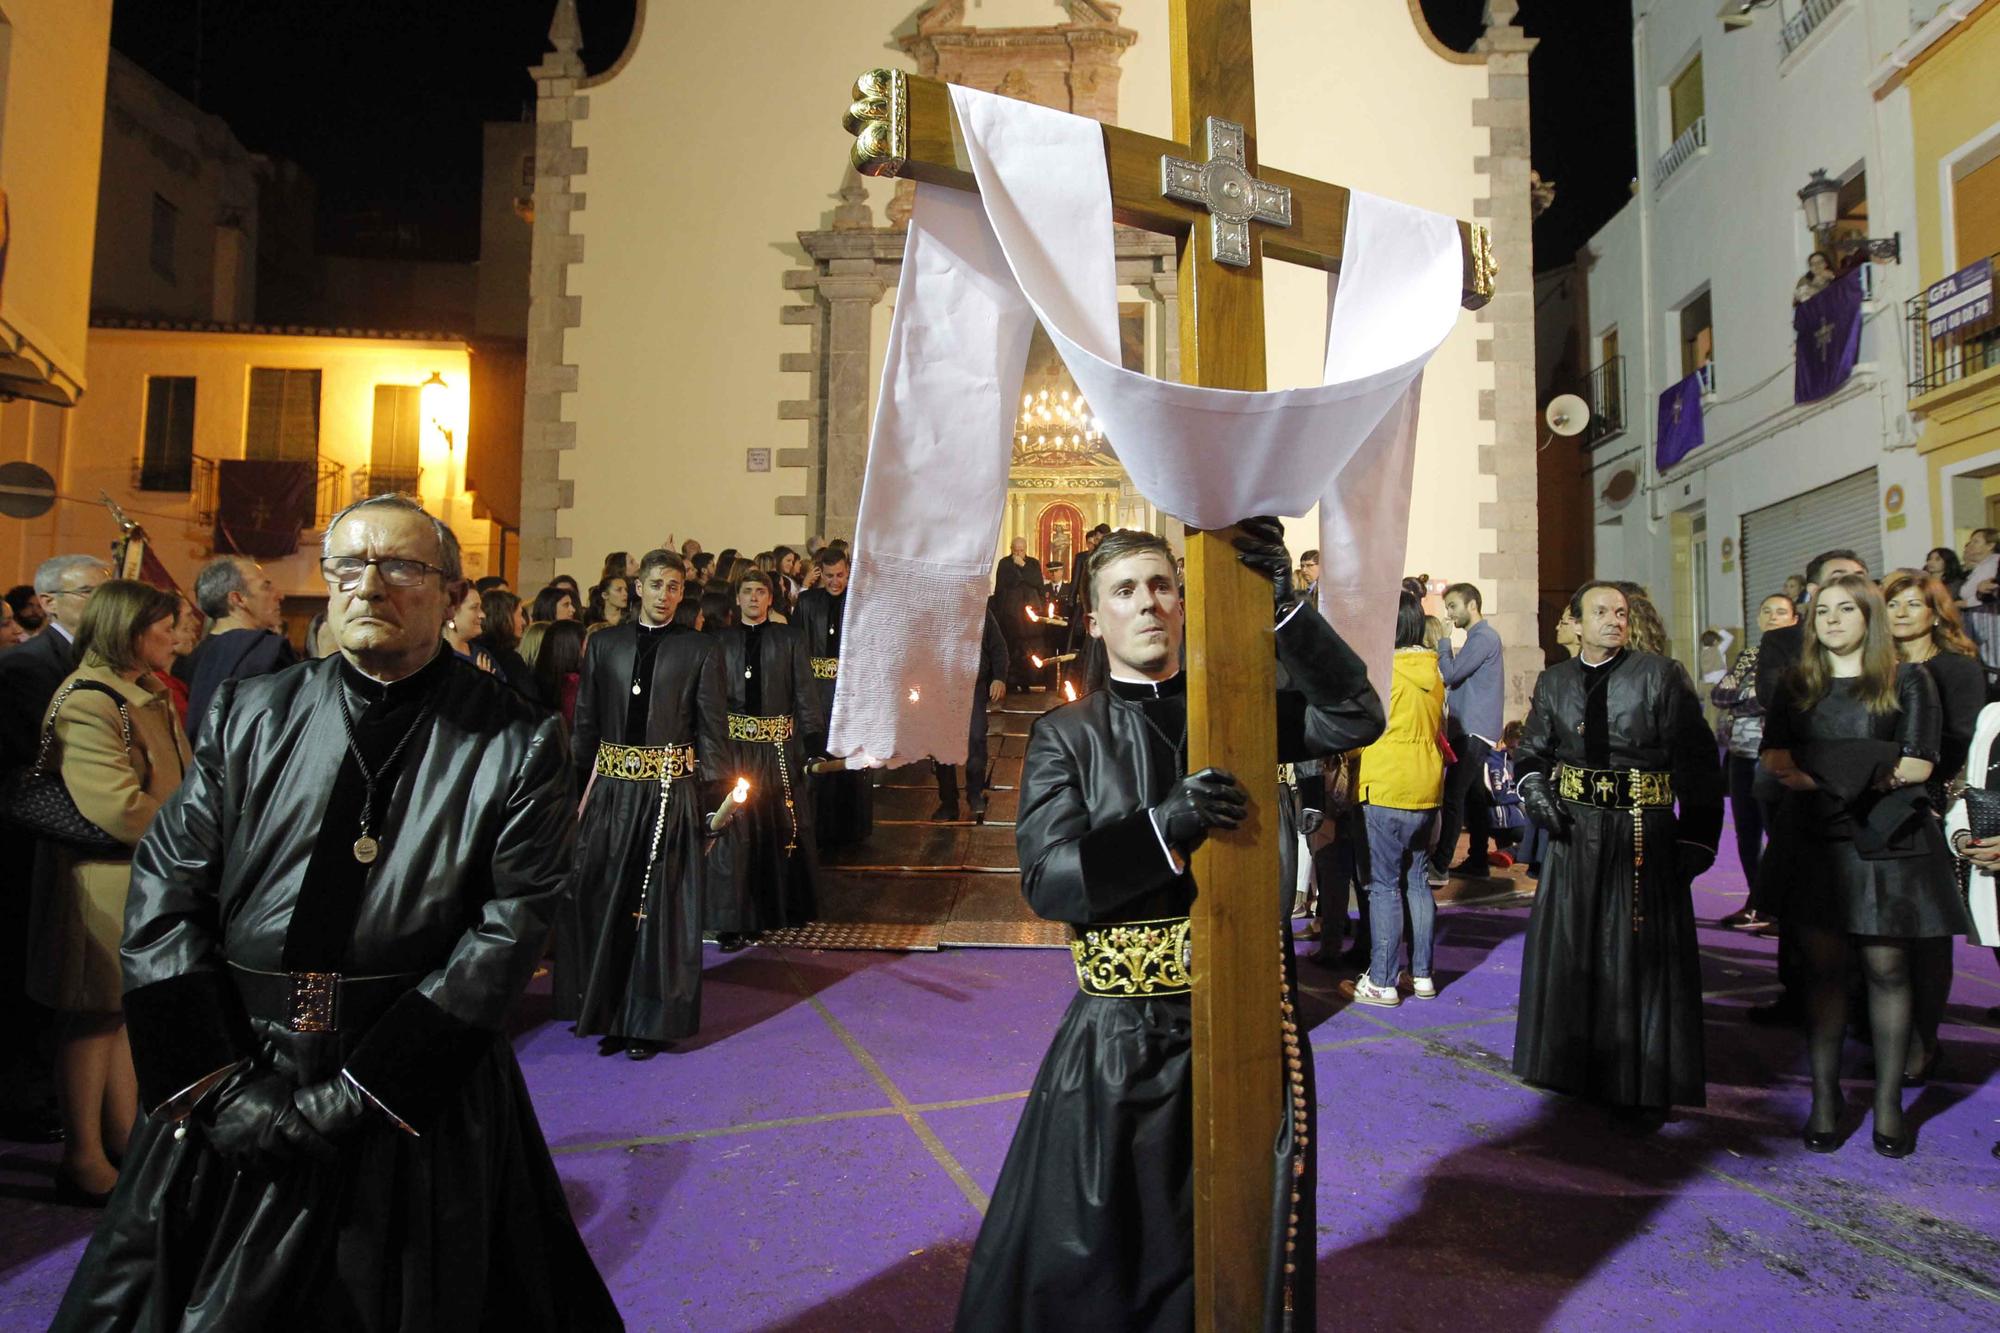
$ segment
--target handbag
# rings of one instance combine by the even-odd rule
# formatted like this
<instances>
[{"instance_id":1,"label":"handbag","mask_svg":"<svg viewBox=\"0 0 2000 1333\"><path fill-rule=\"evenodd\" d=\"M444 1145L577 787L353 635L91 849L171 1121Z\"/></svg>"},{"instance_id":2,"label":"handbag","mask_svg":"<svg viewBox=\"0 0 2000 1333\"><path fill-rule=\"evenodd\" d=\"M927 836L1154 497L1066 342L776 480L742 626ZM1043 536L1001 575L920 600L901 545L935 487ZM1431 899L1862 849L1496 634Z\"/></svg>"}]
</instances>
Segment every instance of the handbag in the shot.
<instances>
[{"instance_id":1,"label":"handbag","mask_svg":"<svg viewBox=\"0 0 2000 1333\"><path fill-rule=\"evenodd\" d=\"M54 720L69 695L77 688L94 689L111 697L119 712L125 749L131 750L133 741L132 722L125 700L107 686L91 681L72 681L58 694L44 727L35 763L11 784L4 807L9 820L39 839L51 841L84 855L100 859L129 858L132 849L82 815L58 771L46 771L54 739Z\"/></svg>"},{"instance_id":2,"label":"handbag","mask_svg":"<svg viewBox=\"0 0 2000 1333\"><path fill-rule=\"evenodd\" d=\"M1975 838L1986 840L2000 835L2000 790L1979 786L1967 786L1962 792L1969 830Z\"/></svg>"}]
</instances>

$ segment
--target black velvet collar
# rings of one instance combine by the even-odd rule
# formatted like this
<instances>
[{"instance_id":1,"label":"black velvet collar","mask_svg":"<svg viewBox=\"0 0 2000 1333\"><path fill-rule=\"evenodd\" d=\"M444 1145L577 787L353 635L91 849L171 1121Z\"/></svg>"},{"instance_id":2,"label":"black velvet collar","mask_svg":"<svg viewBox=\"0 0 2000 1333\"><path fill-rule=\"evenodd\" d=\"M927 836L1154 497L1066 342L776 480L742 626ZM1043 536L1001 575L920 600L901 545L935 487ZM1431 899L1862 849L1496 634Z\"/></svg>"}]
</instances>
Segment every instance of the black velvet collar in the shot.
<instances>
[{"instance_id":1,"label":"black velvet collar","mask_svg":"<svg viewBox=\"0 0 2000 1333\"><path fill-rule=\"evenodd\" d=\"M1174 676L1162 682L1128 681L1113 677L1108 679L1109 688L1116 697L1130 701L1143 701L1184 696L1186 691L1186 672L1177 672Z\"/></svg>"}]
</instances>

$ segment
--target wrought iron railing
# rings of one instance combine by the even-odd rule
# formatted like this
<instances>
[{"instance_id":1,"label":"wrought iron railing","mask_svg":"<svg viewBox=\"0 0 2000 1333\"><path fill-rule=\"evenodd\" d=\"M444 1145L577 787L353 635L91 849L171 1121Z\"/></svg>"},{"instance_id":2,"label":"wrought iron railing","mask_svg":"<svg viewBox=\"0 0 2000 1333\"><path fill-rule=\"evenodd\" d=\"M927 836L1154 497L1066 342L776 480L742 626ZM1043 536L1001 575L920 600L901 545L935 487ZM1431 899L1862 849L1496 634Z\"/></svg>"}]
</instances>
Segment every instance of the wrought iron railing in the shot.
<instances>
[{"instance_id":1,"label":"wrought iron railing","mask_svg":"<svg viewBox=\"0 0 2000 1333\"><path fill-rule=\"evenodd\" d=\"M313 527L323 530L334 514L346 506L344 479L346 470L343 465L328 460L321 456L318 460Z\"/></svg>"},{"instance_id":2,"label":"wrought iron railing","mask_svg":"<svg viewBox=\"0 0 2000 1333\"><path fill-rule=\"evenodd\" d=\"M1672 175L1701 149L1707 146L1705 116L1699 116L1677 137L1673 143L1657 161L1655 171L1655 189L1662 187Z\"/></svg>"},{"instance_id":3,"label":"wrought iron railing","mask_svg":"<svg viewBox=\"0 0 2000 1333\"><path fill-rule=\"evenodd\" d=\"M1704 396L1713 396L1716 391L1715 366L1713 361L1709 361L1698 367L1694 373L1700 378L1702 389Z\"/></svg>"},{"instance_id":4,"label":"wrought iron railing","mask_svg":"<svg viewBox=\"0 0 2000 1333\"><path fill-rule=\"evenodd\" d=\"M1581 437L1581 445L1587 449L1623 433L1625 429L1626 381L1625 357L1616 354L1586 375L1585 395L1590 407L1590 419Z\"/></svg>"},{"instance_id":5,"label":"wrought iron railing","mask_svg":"<svg viewBox=\"0 0 2000 1333\"><path fill-rule=\"evenodd\" d=\"M1913 399L1989 368L2000 366L2000 308L1932 335L1929 329L1929 292L1925 289L1904 303L1910 340L1910 370L1909 397ZM2000 253L1989 258L1989 262L2000 269Z\"/></svg>"},{"instance_id":6,"label":"wrought iron railing","mask_svg":"<svg viewBox=\"0 0 2000 1333\"><path fill-rule=\"evenodd\" d=\"M420 470L366 467L355 470L351 498L356 501L383 494L415 494L419 491Z\"/></svg>"},{"instance_id":7,"label":"wrought iron railing","mask_svg":"<svg viewBox=\"0 0 2000 1333\"><path fill-rule=\"evenodd\" d=\"M195 525L205 529L212 527L215 521L218 503L218 477L216 460L195 454L193 475L190 490Z\"/></svg>"},{"instance_id":8,"label":"wrought iron railing","mask_svg":"<svg viewBox=\"0 0 2000 1333\"><path fill-rule=\"evenodd\" d=\"M1799 12L1784 22L1781 33L1784 54L1788 56L1799 48L1816 28L1840 5L1841 0L1803 0Z\"/></svg>"}]
</instances>

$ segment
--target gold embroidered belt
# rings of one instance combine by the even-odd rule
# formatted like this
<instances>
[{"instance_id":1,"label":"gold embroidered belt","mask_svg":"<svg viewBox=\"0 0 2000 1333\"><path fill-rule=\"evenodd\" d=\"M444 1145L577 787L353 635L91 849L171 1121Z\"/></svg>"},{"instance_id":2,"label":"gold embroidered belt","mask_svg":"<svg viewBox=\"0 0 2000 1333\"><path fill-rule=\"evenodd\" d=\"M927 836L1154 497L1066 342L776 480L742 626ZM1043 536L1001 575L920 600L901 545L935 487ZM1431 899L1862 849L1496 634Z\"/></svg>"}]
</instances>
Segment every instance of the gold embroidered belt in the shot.
<instances>
[{"instance_id":1,"label":"gold embroidered belt","mask_svg":"<svg viewBox=\"0 0 2000 1333\"><path fill-rule=\"evenodd\" d=\"M1671 772L1630 769L1598 770L1563 764L1557 767L1557 793L1564 800L1600 808L1629 809L1672 806L1674 799Z\"/></svg>"},{"instance_id":2,"label":"gold embroidered belt","mask_svg":"<svg viewBox=\"0 0 2000 1333\"><path fill-rule=\"evenodd\" d=\"M793 736L794 722L790 715L760 717L731 713L728 717L728 735L730 739L758 743L781 744Z\"/></svg>"},{"instance_id":3,"label":"gold embroidered belt","mask_svg":"<svg viewBox=\"0 0 2000 1333\"><path fill-rule=\"evenodd\" d=\"M1277 767L1277 776L1280 783L1286 786L1296 788L1297 784L1297 772L1295 763L1280 763Z\"/></svg>"},{"instance_id":4,"label":"gold embroidered belt","mask_svg":"<svg viewBox=\"0 0 2000 1333\"><path fill-rule=\"evenodd\" d=\"M837 679L839 662L838 657L811 657L809 661L812 676L817 679L828 680Z\"/></svg>"},{"instance_id":5,"label":"gold embroidered belt","mask_svg":"<svg viewBox=\"0 0 2000 1333\"><path fill-rule=\"evenodd\" d=\"M601 777L640 782L687 778L694 774L696 767L695 747L689 744L654 747L637 747L600 742L594 764L594 772Z\"/></svg>"},{"instance_id":6,"label":"gold embroidered belt","mask_svg":"<svg viewBox=\"0 0 2000 1333\"><path fill-rule=\"evenodd\" d=\"M1080 989L1087 995L1112 998L1152 998L1189 994L1191 987L1191 921L1186 917L1089 927L1076 932L1070 946Z\"/></svg>"}]
</instances>

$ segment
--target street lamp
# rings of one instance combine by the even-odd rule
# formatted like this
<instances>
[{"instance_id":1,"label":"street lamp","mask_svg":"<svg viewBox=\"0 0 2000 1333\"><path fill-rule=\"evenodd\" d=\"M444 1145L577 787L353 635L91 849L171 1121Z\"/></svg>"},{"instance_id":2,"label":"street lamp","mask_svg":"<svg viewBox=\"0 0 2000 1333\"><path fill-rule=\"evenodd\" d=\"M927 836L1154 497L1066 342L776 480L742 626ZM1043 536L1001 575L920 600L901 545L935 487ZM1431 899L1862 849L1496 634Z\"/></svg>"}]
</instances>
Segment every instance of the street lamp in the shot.
<instances>
[{"instance_id":1,"label":"street lamp","mask_svg":"<svg viewBox=\"0 0 2000 1333\"><path fill-rule=\"evenodd\" d=\"M1900 262L1900 232L1889 238L1843 237L1836 240L1830 235L1839 217L1839 183L1829 179L1824 169L1813 169L1806 186L1797 192L1808 227L1818 242L1848 252L1865 251L1869 259L1880 262Z\"/></svg>"}]
</instances>

